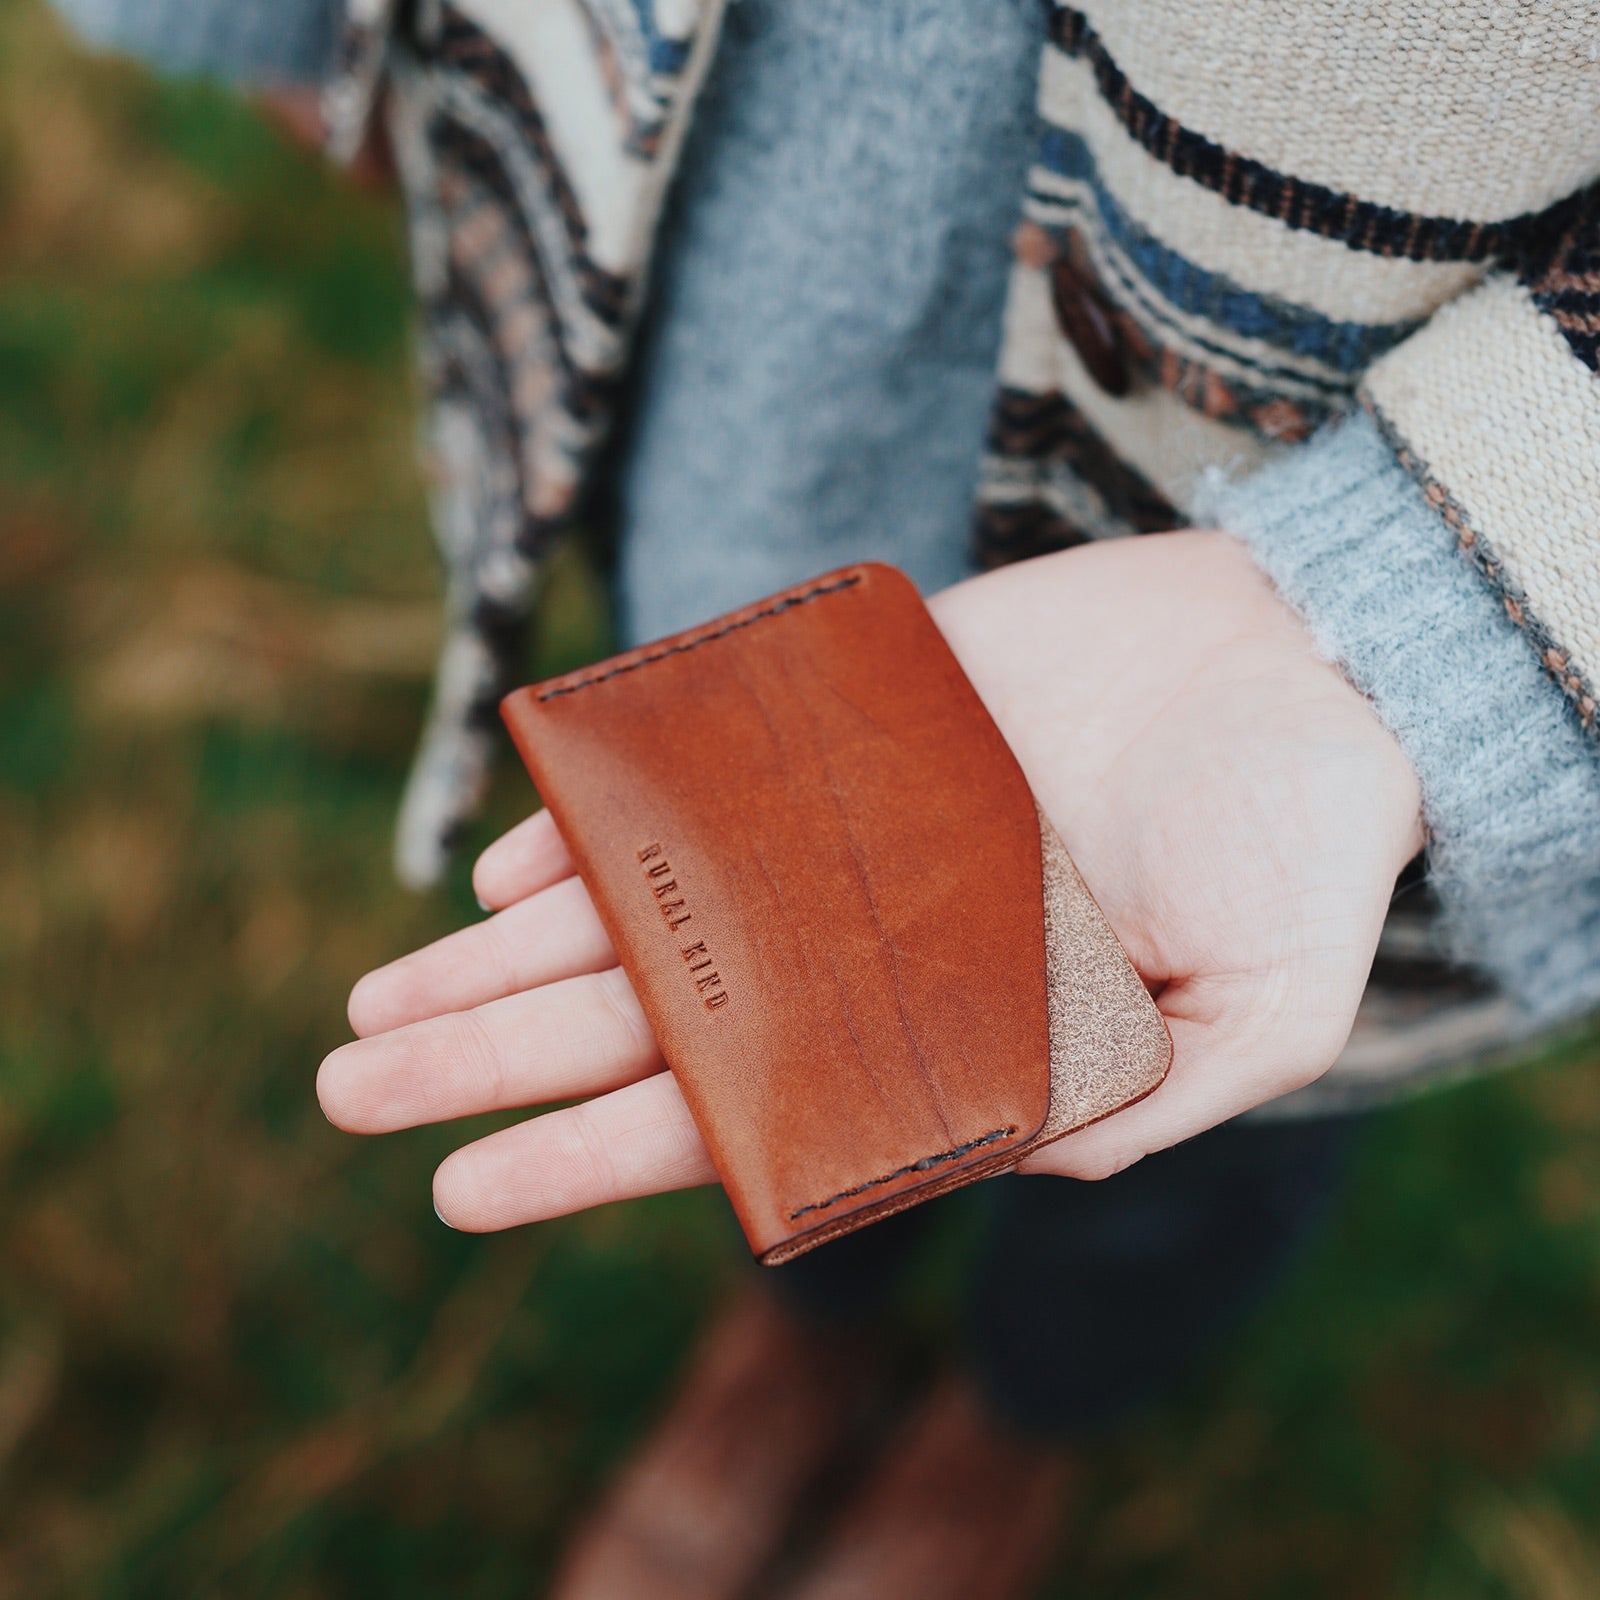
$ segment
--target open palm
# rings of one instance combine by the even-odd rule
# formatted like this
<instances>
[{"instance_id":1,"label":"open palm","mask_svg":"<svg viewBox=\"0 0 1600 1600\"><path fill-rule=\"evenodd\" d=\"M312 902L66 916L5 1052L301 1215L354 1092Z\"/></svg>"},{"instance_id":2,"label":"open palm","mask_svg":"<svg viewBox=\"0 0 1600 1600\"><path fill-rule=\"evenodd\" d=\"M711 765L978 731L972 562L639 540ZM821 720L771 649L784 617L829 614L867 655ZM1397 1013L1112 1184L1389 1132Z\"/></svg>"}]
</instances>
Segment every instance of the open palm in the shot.
<instances>
[{"instance_id":1,"label":"open palm","mask_svg":"<svg viewBox=\"0 0 1600 1600\"><path fill-rule=\"evenodd\" d=\"M1404 755L1362 698L1312 648L1307 632L1234 541L1218 534L1185 533L1093 546L1033 561L948 589L930 607L1166 1017L1176 1046L1169 1079L1148 1099L1036 1154L1025 1169L1097 1178L1311 1080L1331 1065L1349 1033L1396 875L1422 844L1418 786ZM487 1231L627 1197L714 1180L709 1158L552 821L540 812L494 843L477 863L474 886L496 915L365 976L351 993L350 1020L359 1037L324 1061L317 1088L329 1118L351 1132L376 1133L490 1110L578 1100L464 1146L438 1169L434 1204L453 1227Z\"/></svg>"}]
</instances>

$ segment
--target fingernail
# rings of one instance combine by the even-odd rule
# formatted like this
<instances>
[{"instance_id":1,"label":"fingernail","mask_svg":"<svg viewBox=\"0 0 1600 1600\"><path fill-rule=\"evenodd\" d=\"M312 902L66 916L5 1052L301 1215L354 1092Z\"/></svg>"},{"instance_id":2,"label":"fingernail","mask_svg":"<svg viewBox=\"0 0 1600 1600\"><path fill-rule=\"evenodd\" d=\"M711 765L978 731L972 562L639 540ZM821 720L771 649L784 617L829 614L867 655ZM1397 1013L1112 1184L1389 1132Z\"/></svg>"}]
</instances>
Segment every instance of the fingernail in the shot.
<instances>
[{"instance_id":1,"label":"fingernail","mask_svg":"<svg viewBox=\"0 0 1600 1600\"><path fill-rule=\"evenodd\" d=\"M443 1215L435 1200L433 1207L436 1216L441 1223L452 1231L459 1231L454 1228Z\"/></svg>"},{"instance_id":2,"label":"fingernail","mask_svg":"<svg viewBox=\"0 0 1600 1600\"><path fill-rule=\"evenodd\" d=\"M493 909L481 896L475 893L474 897L479 908L483 912L487 914L492 913Z\"/></svg>"}]
</instances>

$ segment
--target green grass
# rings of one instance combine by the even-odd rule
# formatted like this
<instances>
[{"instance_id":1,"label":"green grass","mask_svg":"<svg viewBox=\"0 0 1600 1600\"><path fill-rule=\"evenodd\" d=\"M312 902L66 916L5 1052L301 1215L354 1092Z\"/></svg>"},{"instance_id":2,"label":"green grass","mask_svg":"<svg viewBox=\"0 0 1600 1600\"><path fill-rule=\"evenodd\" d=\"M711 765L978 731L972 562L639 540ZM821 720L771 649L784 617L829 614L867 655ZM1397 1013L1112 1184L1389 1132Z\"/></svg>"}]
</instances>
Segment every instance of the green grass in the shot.
<instances>
[{"instance_id":1,"label":"green grass","mask_svg":"<svg viewBox=\"0 0 1600 1600\"><path fill-rule=\"evenodd\" d=\"M672 1196L498 1239L452 1236L432 1218L428 1177L455 1135L432 1131L363 1143L326 1126L310 1092L316 1061L345 1035L343 996L361 970L476 915L463 874L425 900L396 889L387 866L393 807L425 698L438 590L419 475L400 220L390 203L334 178L215 88L166 85L72 51L35 0L10 0L0 17L0 1596L504 1596L536 1593L566 1527L651 1411L704 1310L738 1271L732 1233L714 1194ZM1600 1073L1592 1040L1530 1069L1375 1118L1346 1204L1314 1257L1217 1370L1092 1461L1053 1594L1109 1600L1385 1596L1438 1600L1557 1600L1600 1593ZM568 556L548 597L543 669L601 649L604 610L583 561ZM924 1340L938 1336L948 1261L928 1272L911 1321ZM481 839L521 813L529 793L508 767Z\"/></svg>"}]
</instances>

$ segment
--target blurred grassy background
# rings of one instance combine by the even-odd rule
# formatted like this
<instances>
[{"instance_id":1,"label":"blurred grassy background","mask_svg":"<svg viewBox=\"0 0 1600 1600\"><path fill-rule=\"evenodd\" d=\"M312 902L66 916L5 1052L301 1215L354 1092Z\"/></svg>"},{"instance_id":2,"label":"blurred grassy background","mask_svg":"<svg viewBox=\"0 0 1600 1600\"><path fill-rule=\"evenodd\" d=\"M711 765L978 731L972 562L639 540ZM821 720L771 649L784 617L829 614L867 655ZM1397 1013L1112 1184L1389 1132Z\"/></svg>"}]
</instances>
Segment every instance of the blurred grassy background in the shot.
<instances>
[{"instance_id":1,"label":"blurred grassy background","mask_svg":"<svg viewBox=\"0 0 1600 1600\"><path fill-rule=\"evenodd\" d=\"M493 1240L453 1236L432 1218L428 1176L454 1137L433 1131L362 1143L327 1127L310 1092L320 1054L346 1036L342 999L354 975L476 913L464 881L421 901L396 890L387 869L392 808L425 698L437 598L418 468L400 225L392 205L334 178L217 88L167 84L73 50L37 0L0 0L0 1480L0 1596L317 1596L534 1595L569 1523L650 1412L706 1305L734 1279L737 1253L714 1194L676 1196ZM1440 1600L1575 1600L1600 1595L1600 1046L1590 1039L1522 1072L1376 1118L1333 1234L1218 1372L1094 1461L1052 1594L1108 1599L1392 1596ZM598 585L570 557L552 589L538 671L572 663L604 648ZM525 808L525 783L505 772L483 838ZM939 1333L936 1263L909 1322L925 1340Z\"/></svg>"}]
</instances>

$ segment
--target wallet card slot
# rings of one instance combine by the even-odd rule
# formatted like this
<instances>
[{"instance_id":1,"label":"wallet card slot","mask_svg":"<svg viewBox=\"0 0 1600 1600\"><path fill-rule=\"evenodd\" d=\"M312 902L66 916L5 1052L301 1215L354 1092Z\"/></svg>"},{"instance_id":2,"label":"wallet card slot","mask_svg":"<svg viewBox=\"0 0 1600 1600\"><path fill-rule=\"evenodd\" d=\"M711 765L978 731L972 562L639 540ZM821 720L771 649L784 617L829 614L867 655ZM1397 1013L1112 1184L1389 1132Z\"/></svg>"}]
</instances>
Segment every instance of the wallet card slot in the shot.
<instances>
[{"instance_id":1,"label":"wallet card slot","mask_svg":"<svg viewBox=\"0 0 1600 1600\"><path fill-rule=\"evenodd\" d=\"M1075 865L1063 841L1041 808L1039 812L1050 1050L1050 1104L1044 1125L1029 1143L1030 1150L1082 1128L1148 1095L1165 1079L1173 1049L1166 1023Z\"/></svg>"}]
</instances>

